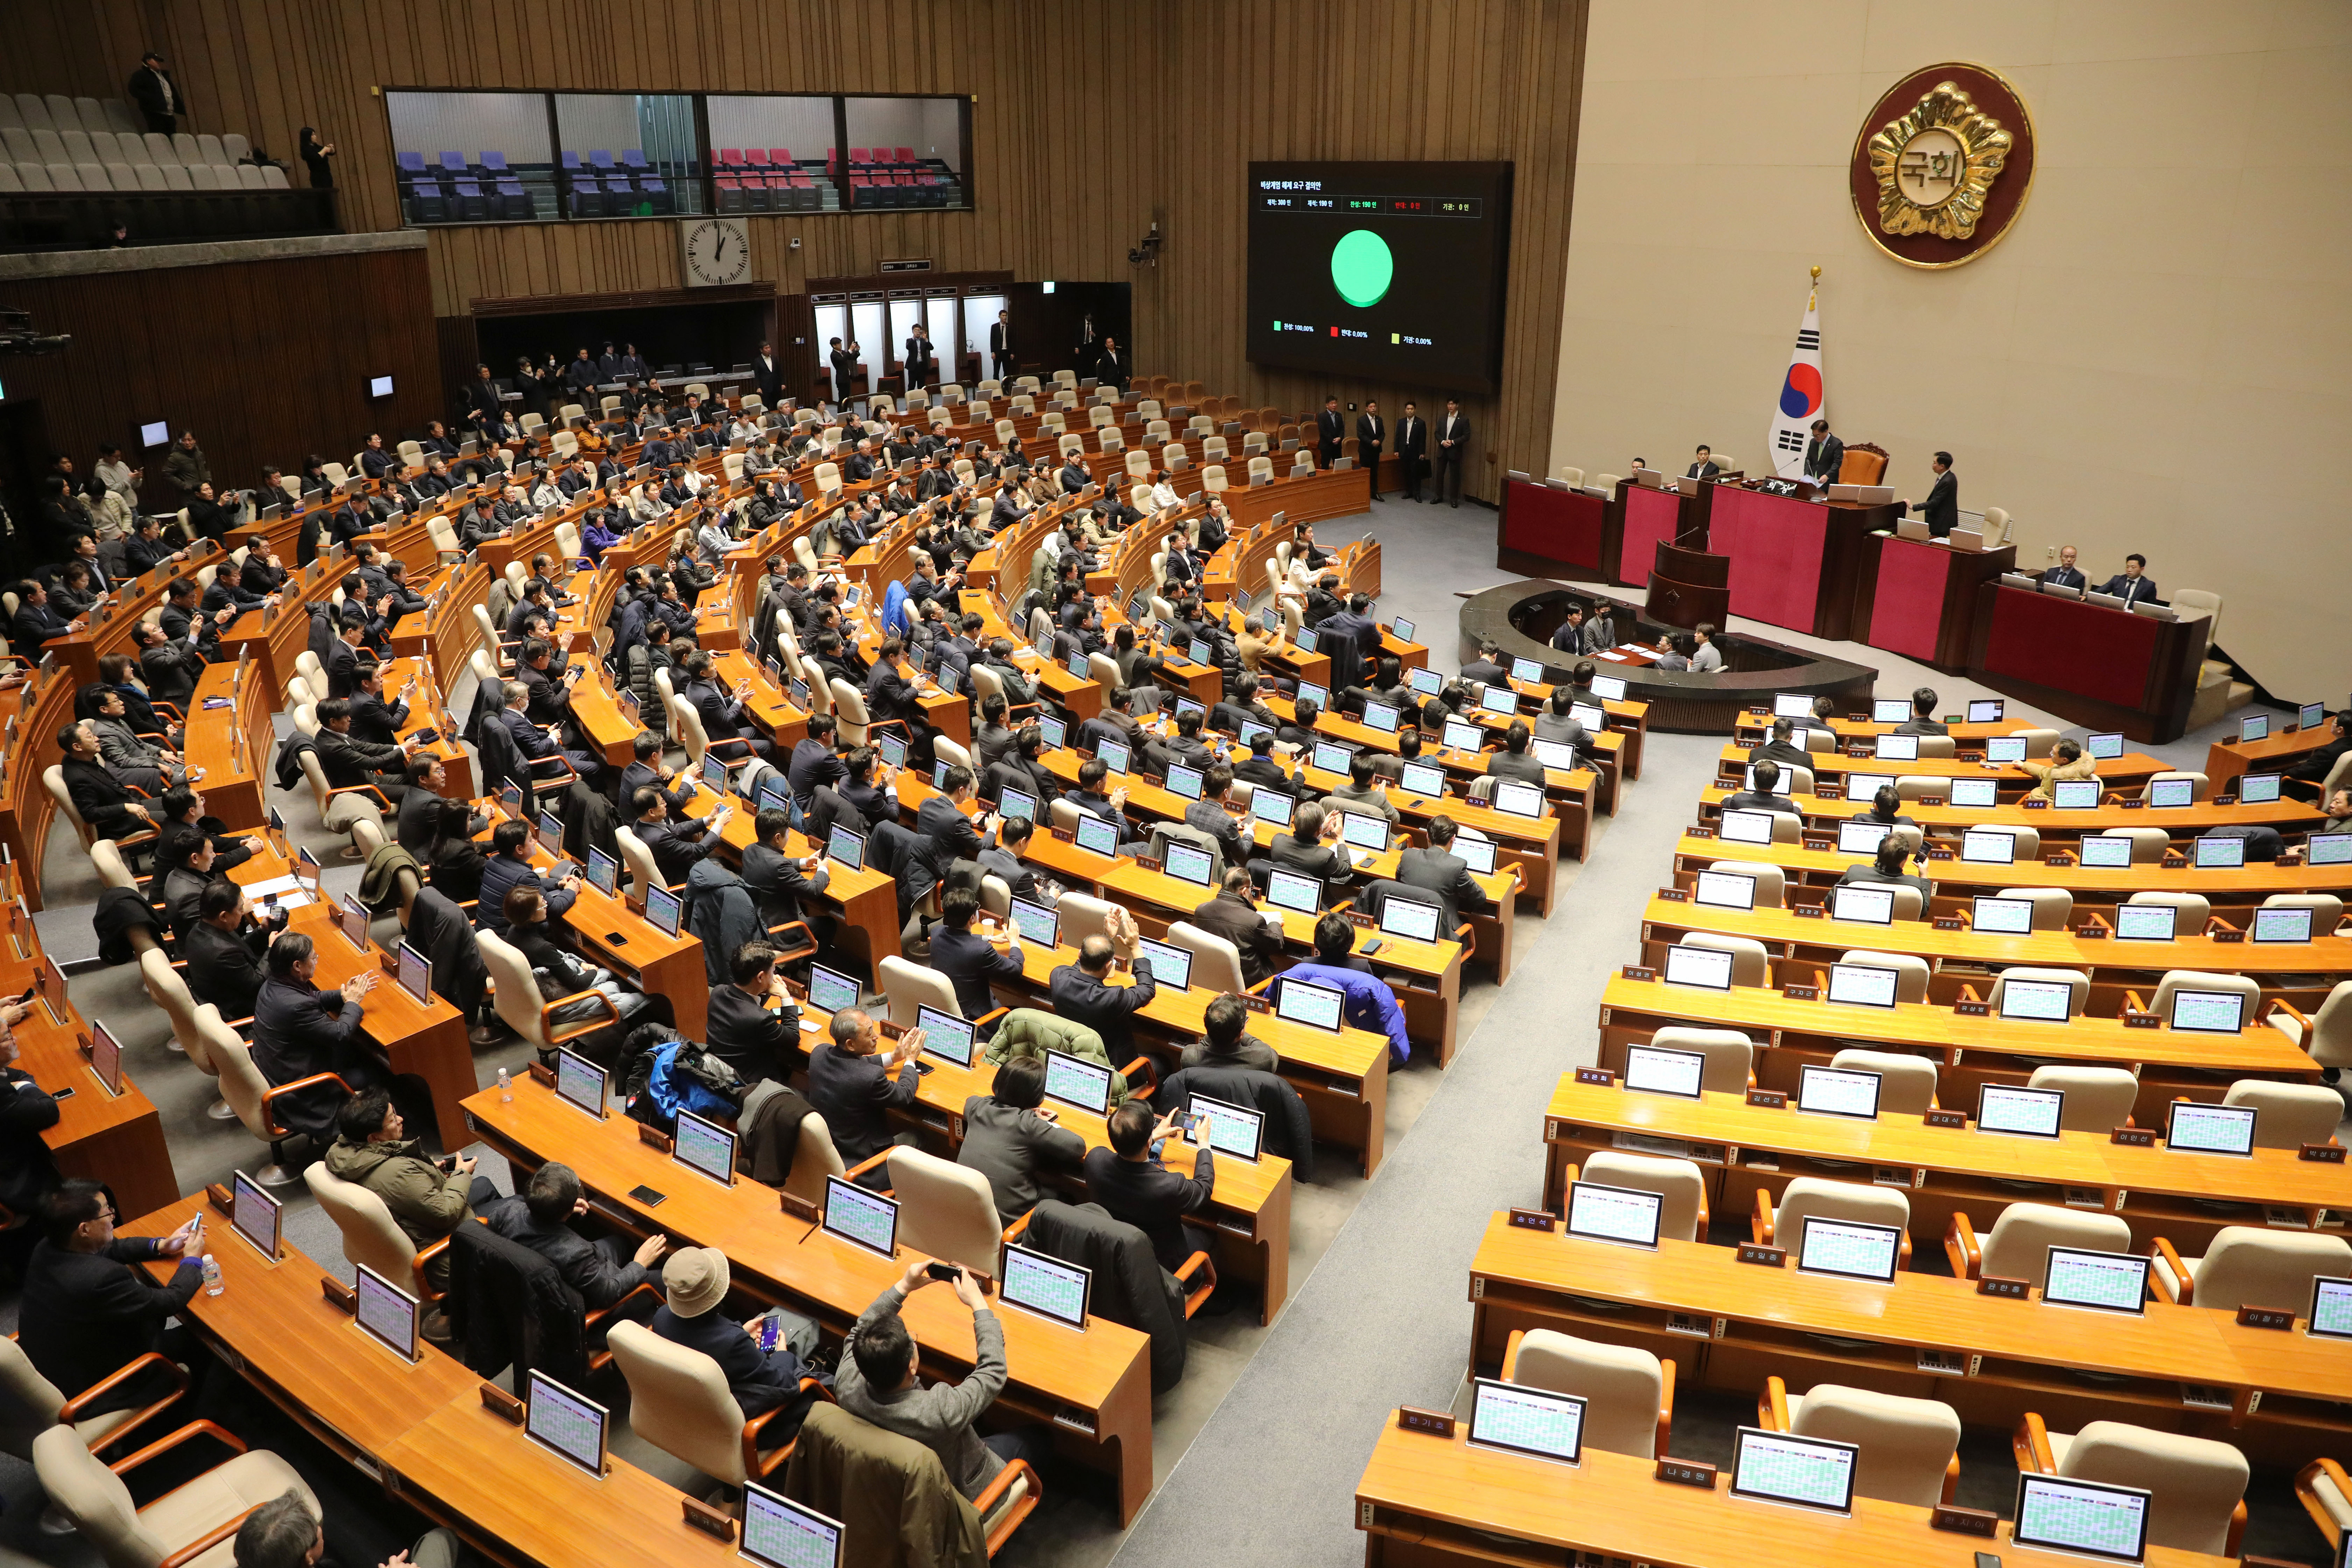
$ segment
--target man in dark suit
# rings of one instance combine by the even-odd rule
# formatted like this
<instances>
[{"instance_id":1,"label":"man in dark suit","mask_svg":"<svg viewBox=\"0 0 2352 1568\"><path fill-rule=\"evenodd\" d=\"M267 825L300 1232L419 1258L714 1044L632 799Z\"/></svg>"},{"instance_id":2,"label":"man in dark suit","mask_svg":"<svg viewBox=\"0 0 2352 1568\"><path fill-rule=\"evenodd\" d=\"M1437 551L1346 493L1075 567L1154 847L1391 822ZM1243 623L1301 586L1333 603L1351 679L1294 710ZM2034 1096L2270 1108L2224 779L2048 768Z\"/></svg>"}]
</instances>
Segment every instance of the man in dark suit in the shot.
<instances>
[{"instance_id":1,"label":"man in dark suit","mask_svg":"<svg viewBox=\"0 0 2352 1568\"><path fill-rule=\"evenodd\" d=\"M50 606L46 586L37 580L27 580L16 585L19 606L10 630L11 643L26 657L37 662L43 643L52 639L63 637L80 630L86 622L79 619L69 620Z\"/></svg>"},{"instance_id":2,"label":"man in dark suit","mask_svg":"<svg viewBox=\"0 0 2352 1568\"><path fill-rule=\"evenodd\" d=\"M189 706L205 667L205 658L194 643L171 641L161 626L151 622L140 625L133 633L141 651L139 660L142 678L154 700L171 703L184 709Z\"/></svg>"},{"instance_id":3,"label":"man in dark suit","mask_svg":"<svg viewBox=\"0 0 2352 1568\"><path fill-rule=\"evenodd\" d=\"M1128 360L1112 337L1105 336L1095 364L1095 376L1099 385L1124 388L1129 374Z\"/></svg>"},{"instance_id":4,"label":"man in dark suit","mask_svg":"<svg viewBox=\"0 0 2352 1568\"><path fill-rule=\"evenodd\" d=\"M1824 417L1815 419L1811 425L1811 436L1806 449L1803 464L1803 477L1823 486L1839 481L1844 450L1844 444L1831 432L1829 422Z\"/></svg>"},{"instance_id":5,"label":"man in dark suit","mask_svg":"<svg viewBox=\"0 0 2352 1568\"><path fill-rule=\"evenodd\" d=\"M922 323L918 321L905 345L903 366L907 391L933 385L937 379L937 362L934 348Z\"/></svg>"},{"instance_id":6,"label":"man in dark suit","mask_svg":"<svg viewBox=\"0 0 2352 1568\"><path fill-rule=\"evenodd\" d=\"M832 368L835 402L845 406L854 395L859 366L859 361L853 346L845 348L842 339L835 337L829 340L829 358Z\"/></svg>"},{"instance_id":7,"label":"man in dark suit","mask_svg":"<svg viewBox=\"0 0 2352 1568\"><path fill-rule=\"evenodd\" d=\"M363 785L374 787L395 808L404 802L408 789L406 768L410 748L399 743L380 744L352 735L353 703L331 699L318 706L319 728L313 738L330 788L340 789Z\"/></svg>"},{"instance_id":8,"label":"man in dark suit","mask_svg":"<svg viewBox=\"0 0 2352 1568\"><path fill-rule=\"evenodd\" d=\"M1932 688L1922 686L1915 690L1911 696L1913 717L1897 727L1893 733L1901 736L1944 736L1948 733L1946 726L1931 717L1938 702L1938 694Z\"/></svg>"},{"instance_id":9,"label":"man in dark suit","mask_svg":"<svg viewBox=\"0 0 2352 1568\"><path fill-rule=\"evenodd\" d=\"M1422 499L1419 492L1426 458L1428 434L1426 423L1418 417L1414 402L1406 401L1396 432L1395 449L1400 459L1401 476L1406 500L1417 502Z\"/></svg>"},{"instance_id":10,"label":"man in dark suit","mask_svg":"<svg viewBox=\"0 0 2352 1568\"><path fill-rule=\"evenodd\" d=\"M1336 395L1327 396L1323 408L1318 416L1318 439L1319 465L1328 470L1342 454L1344 421Z\"/></svg>"},{"instance_id":11,"label":"man in dark suit","mask_svg":"<svg viewBox=\"0 0 2352 1568\"><path fill-rule=\"evenodd\" d=\"M383 680L383 665L364 663L358 667L355 695L352 698L352 733L362 740L377 745L398 745L401 727L410 719L410 707L404 699L386 706Z\"/></svg>"},{"instance_id":12,"label":"man in dark suit","mask_svg":"<svg viewBox=\"0 0 2352 1568\"><path fill-rule=\"evenodd\" d=\"M1463 680L1492 684L1507 680L1507 672L1501 663L1501 652L1498 645L1488 641L1481 643L1476 659L1460 665L1459 674Z\"/></svg>"},{"instance_id":13,"label":"man in dark suit","mask_svg":"<svg viewBox=\"0 0 2352 1568\"><path fill-rule=\"evenodd\" d=\"M186 102L168 71L163 56L152 51L142 56L140 69L133 73L126 85L126 91L142 114L148 131L169 136L176 131L178 117L187 112Z\"/></svg>"},{"instance_id":14,"label":"man in dark suit","mask_svg":"<svg viewBox=\"0 0 2352 1568\"><path fill-rule=\"evenodd\" d=\"M1748 759L1750 765L1762 760L1771 760L1783 766L1811 767L1811 761L1807 752L1794 743L1794 722L1785 716L1772 720L1768 740L1750 750Z\"/></svg>"},{"instance_id":15,"label":"man in dark suit","mask_svg":"<svg viewBox=\"0 0 2352 1568\"><path fill-rule=\"evenodd\" d=\"M1353 879L1353 867L1344 850L1325 840L1337 838L1339 825L1336 814L1328 815L1320 802L1305 801L1297 808L1289 832L1276 832L1267 853L1275 863L1328 883L1343 884ZM1327 835L1327 821L1331 831Z\"/></svg>"},{"instance_id":16,"label":"man in dark suit","mask_svg":"<svg viewBox=\"0 0 2352 1568\"><path fill-rule=\"evenodd\" d=\"M197 1219L163 1238L117 1239L116 1214L107 1191L99 1182L74 1178L45 1197L37 1220L44 1235L30 1255L19 1314L21 1348L35 1369L69 1396L80 1394L152 1350L176 1351L178 1340L166 1334L165 1321L185 1311L201 1283ZM154 1370L132 1378L79 1414L84 1416L134 1407L164 1396L170 1384ZM177 1260L169 1283L158 1285L140 1264L151 1259Z\"/></svg>"},{"instance_id":17,"label":"man in dark suit","mask_svg":"<svg viewBox=\"0 0 2352 1568\"><path fill-rule=\"evenodd\" d=\"M921 1051L923 1037L921 1030L908 1030L889 1052L882 1052L878 1026L866 1011L852 1007L832 1015L828 1041L814 1048L810 1060L808 1098L824 1119L836 1148L846 1164L856 1165L888 1148L894 1141L887 1118L890 1110L913 1104L920 1075L898 1069ZM868 1174L862 1183L880 1187L889 1185L886 1166Z\"/></svg>"},{"instance_id":18,"label":"man in dark suit","mask_svg":"<svg viewBox=\"0 0 2352 1568\"><path fill-rule=\"evenodd\" d=\"M1368 401L1356 423L1356 436L1359 445L1357 459L1359 466L1372 471L1371 494L1374 500L1380 499L1378 468L1386 429L1376 401Z\"/></svg>"},{"instance_id":19,"label":"man in dark suit","mask_svg":"<svg viewBox=\"0 0 2352 1568\"><path fill-rule=\"evenodd\" d=\"M88 720L64 726L58 737L62 758L60 769L76 812L98 836L117 840L142 831L153 822L150 807L103 764L99 738Z\"/></svg>"},{"instance_id":20,"label":"man in dark suit","mask_svg":"<svg viewBox=\"0 0 2352 1568\"><path fill-rule=\"evenodd\" d=\"M2087 579L2076 564L2078 552L2075 546L2070 544L2060 547L2058 565L2041 573L2042 581L2081 591L2087 587Z\"/></svg>"},{"instance_id":21,"label":"man in dark suit","mask_svg":"<svg viewBox=\"0 0 2352 1568\"><path fill-rule=\"evenodd\" d=\"M1214 1182L1214 1160L1205 1141L1197 1147L1193 1176L1188 1179L1165 1167L1153 1152L1173 1131L1173 1113L1155 1123L1151 1109L1143 1102L1129 1101L1111 1113L1107 1127L1111 1147L1090 1149L1084 1161L1088 1202L1101 1205L1112 1217L1146 1232L1163 1270L1180 1269L1193 1249L1181 1217L1200 1211L1211 1201Z\"/></svg>"},{"instance_id":22,"label":"man in dark suit","mask_svg":"<svg viewBox=\"0 0 2352 1568\"><path fill-rule=\"evenodd\" d=\"M1721 468L1713 461L1710 449L1705 443L1696 446L1695 460L1686 472L1686 477L1700 478L1714 477L1720 474Z\"/></svg>"},{"instance_id":23,"label":"man in dark suit","mask_svg":"<svg viewBox=\"0 0 2352 1568\"><path fill-rule=\"evenodd\" d=\"M978 907L977 894L968 886L948 890L941 900L941 918L930 926L929 967L953 985L960 1012L967 1019L977 1019L995 1009L992 982L1015 983L1023 974L1023 953L1017 930L1008 927L1003 946L971 930Z\"/></svg>"},{"instance_id":24,"label":"man in dark suit","mask_svg":"<svg viewBox=\"0 0 2352 1568\"><path fill-rule=\"evenodd\" d=\"M186 979L190 990L199 1003L212 1003L219 1009L221 1019L234 1022L252 1017L265 977L260 961L272 931L253 920L253 904L237 884L225 878L205 883L199 899L198 918L181 940L182 954L187 958Z\"/></svg>"},{"instance_id":25,"label":"man in dark suit","mask_svg":"<svg viewBox=\"0 0 2352 1568\"><path fill-rule=\"evenodd\" d=\"M274 937L266 960L268 973L256 998L251 1053L253 1061L274 1088L325 1072L337 1073L352 1091L373 1086L381 1078L360 1043L363 998L383 977L380 969L371 965L333 991L320 991L312 984L319 963L311 936L290 931ZM273 1102L278 1124L309 1134L321 1148L334 1137L336 1116L347 1096L332 1084L323 1084Z\"/></svg>"},{"instance_id":26,"label":"man in dark suit","mask_svg":"<svg viewBox=\"0 0 2352 1568\"><path fill-rule=\"evenodd\" d=\"M800 1396L801 1382L814 1372L781 1337L775 1349L763 1353L749 1330L721 1312L732 1278L725 1253L718 1249L688 1247L671 1255L662 1270L667 1303L656 1312L648 1325L657 1336L711 1357L727 1381L730 1396L746 1417L761 1415ZM770 1422L762 1436L772 1433L772 1448L798 1431L787 1416Z\"/></svg>"},{"instance_id":27,"label":"man in dark suit","mask_svg":"<svg viewBox=\"0 0 2352 1568\"><path fill-rule=\"evenodd\" d=\"M1880 841L1874 864L1850 866L1842 873L1836 885L1863 884L1889 884L1916 888L1924 901L1932 901L1935 887L1927 877L1906 874L1906 867L1911 854L1909 840L1891 833Z\"/></svg>"},{"instance_id":28,"label":"man in dark suit","mask_svg":"<svg viewBox=\"0 0 2352 1568\"><path fill-rule=\"evenodd\" d=\"M771 410L780 407L783 400L782 371L771 343L763 341L752 363L753 375L762 403Z\"/></svg>"},{"instance_id":29,"label":"man in dark suit","mask_svg":"<svg viewBox=\"0 0 2352 1568\"><path fill-rule=\"evenodd\" d=\"M1801 814L1786 794L1775 792L1782 771L1780 763L1768 760L1756 764L1753 770L1755 788L1726 797L1722 804L1723 810L1759 810Z\"/></svg>"},{"instance_id":30,"label":"man in dark suit","mask_svg":"<svg viewBox=\"0 0 2352 1568\"><path fill-rule=\"evenodd\" d=\"M668 801L657 788L640 789L628 803L635 817L627 824L652 854L664 883L684 882L697 862L710 854L731 809L722 804L706 819L670 816Z\"/></svg>"},{"instance_id":31,"label":"man in dark suit","mask_svg":"<svg viewBox=\"0 0 2352 1568\"><path fill-rule=\"evenodd\" d=\"M1466 418L1460 413L1458 400L1448 398L1444 413L1435 421L1434 499L1445 500L1451 478L1452 506L1458 508L1465 480L1464 465L1471 433Z\"/></svg>"},{"instance_id":32,"label":"man in dark suit","mask_svg":"<svg viewBox=\"0 0 2352 1568\"><path fill-rule=\"evenodd\" d=\"M762 924L769 927L797 921L829 922L821 907L812 908L802 901L820 898L829 883L830 873L818 856L801 857L786 852L791 816L782 807L762 806L754 819L755 841L743 850L740 875L760 908Z\"/></svg>"},{"instance_id":33,"label":"man in dark suit","mask_svg":"<svg viewBox=\"0 0 2352 1568\"><path fill-rule=\"evenodd\" d=\"M1111 936L1092 933L1081 941L1077 964L1056 966L1048 979L1052 1010L1064 1019L1096 1030L1114 1064L1130 1060L1135 1050L1130 1017L1150 1004L1157 993L1149 958L1134 956L1139 936L1131 915L1124 908L1113 906L1108 920ZM1108 984L1115 953L1127 958L1135 980L1123 988Z\"/></svg>"},{"instance_id":34,"label":"man in dark suit","mask_svg":"<svg viewBox=\"0 0 2352 1568\"><path fill-rule=\"evenodd\" d=\"M2124 571L2100 586L2097 591L2123 599L2126 609L2136 603L2161 601L2158 588L2153 579L2145 576L2146 558L2136 552L2126 556Z\"/></svg>"},{"instance_id":35,"label":"man in dark suit","mask_svg":"<svg viewBox=\"0 0 2352 1568\"><path fill-rule=\"evenodd\" d=\"M1494 909L1494 901L1479 887L1465 861L1451 852L1450 847L1458 835L1452 819L1442 814L1431 820L1426 830L1429 844L1427 848L1407 847L1401 851L1396 880L1436 894L1442 914L1439 936L1445 938L1458 928L1463 913L1482 913Z\"/></svg>"},{"instance_id":36,"label":"man in dark suit","mask_svg":"<svg viewBox=\"0 0 2352 1568\"><path fill-rule=\"evenodd\" d=\"M485 1206L478 1213L492 1230L541 1254L555 1266L567 1286L579 1293L591 1312L608 1308L651 1278L651 1266L659 1261L669 1243L660 1231L649 1236L625 1260L619 1240L610 1236L589 1239L572 1227L590 1213L579 1177L570 1166L550 1160L533 1172L523 1192Z\"/></svg>"},{"instance_id":37,"label":"man in dark suit","mask_svg":"<svg viewBox=\"0 0 2352 1568\"><path fill-rule=\"evenodd\" d=\"M989 345L992 378L1001 381L1011 377L1013 368L1013 357L1009 346L1009 312L1001 310L996 322L991 327Z\"/></svg>"},{"instance_id":38,"label":"man in dark suit","mask_svg":"<svg viewBox=\"0 0 2352 1568\"><path fill-rule=\"evenodd\" d=\"M713 988L709 997L708 1042L710 1052L728 1063L747 1086L769 1079L786 1082L797 1053L800 1018L798 1010L781 977L773 972L777 950L763 941L749 941L726 958L730 983ZM781 1010L771 1010L768 1002L781 1000Z\"/></svg>"},{"instance_id":39,"label":"man in dark suit","mask_svg":"<svg viewBox=\"0 0 2352 1568\"><path fill-rule=\"evenodd\" d=\"M1269 923L1252 902L1252 880L1245 865L1229 865L1218 892L1193 910L1188 918L1191 925L1232 943L1238 951L1244 985L1255 988L1272 977L1285 944L1280 925Z\"/></svg>"},{"instance_id":40,"label":"man in dark suit","mask_svg":"<svg viewBox=\"0 0 2352 1568\"><path fill-rule=\"evenodd\" d=\"M1927 500L1917 504L1918 515L1927 521L1932 538L1948 538L1958 521L1957 480L1951 471L1953 459L1948 452L1938 451L1934 454L1931 466L1936 476ZM1906 499L1903 504L1906 514L1914 504Z\"/></svg>"}]
</instances>

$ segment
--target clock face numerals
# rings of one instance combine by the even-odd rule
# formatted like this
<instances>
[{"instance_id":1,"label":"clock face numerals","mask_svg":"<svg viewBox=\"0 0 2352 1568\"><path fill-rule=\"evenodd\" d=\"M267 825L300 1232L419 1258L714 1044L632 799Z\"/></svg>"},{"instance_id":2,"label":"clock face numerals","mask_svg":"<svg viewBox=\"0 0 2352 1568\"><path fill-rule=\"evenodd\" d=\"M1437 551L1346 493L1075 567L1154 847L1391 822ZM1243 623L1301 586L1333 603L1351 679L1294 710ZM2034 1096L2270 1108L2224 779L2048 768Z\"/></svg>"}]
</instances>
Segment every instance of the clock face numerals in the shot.
<instances>
[{"instance_id":1,"label":"clock face numerals","mask_svg":"<svg viewBox=\"0 0 2352 1568\"><path fill-rule=\"evenodd\" d=\"M684 267L689 286L729 285L745 280L750 271L748 234L743 225L723 219L690 220L684 227Z\"/></svg>"}]
</instances>

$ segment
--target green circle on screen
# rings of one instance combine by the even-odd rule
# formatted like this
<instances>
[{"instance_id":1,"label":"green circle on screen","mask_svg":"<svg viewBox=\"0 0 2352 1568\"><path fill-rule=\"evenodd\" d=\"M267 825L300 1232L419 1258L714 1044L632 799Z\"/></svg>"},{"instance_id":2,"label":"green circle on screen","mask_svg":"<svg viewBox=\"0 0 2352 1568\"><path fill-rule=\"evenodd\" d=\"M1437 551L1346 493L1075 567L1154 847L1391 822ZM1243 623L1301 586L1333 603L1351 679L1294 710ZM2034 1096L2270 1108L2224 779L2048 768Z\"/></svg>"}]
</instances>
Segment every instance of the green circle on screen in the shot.
<instances>
[{"instance_id":1,"label":"green circle on screen","mask_svg":"<svg viewBox=\"0 0 2352 1568\"><path fill-rule=\"evenodd\" d=\"M1389 246L1376 233L1360 229L1347 234L1334 247L1331 256L1331 274L1335 287L1348 304L1365 308L1378 303L1387 293L1393 280L1394 264Z\"/></svg>"}]
</instances>

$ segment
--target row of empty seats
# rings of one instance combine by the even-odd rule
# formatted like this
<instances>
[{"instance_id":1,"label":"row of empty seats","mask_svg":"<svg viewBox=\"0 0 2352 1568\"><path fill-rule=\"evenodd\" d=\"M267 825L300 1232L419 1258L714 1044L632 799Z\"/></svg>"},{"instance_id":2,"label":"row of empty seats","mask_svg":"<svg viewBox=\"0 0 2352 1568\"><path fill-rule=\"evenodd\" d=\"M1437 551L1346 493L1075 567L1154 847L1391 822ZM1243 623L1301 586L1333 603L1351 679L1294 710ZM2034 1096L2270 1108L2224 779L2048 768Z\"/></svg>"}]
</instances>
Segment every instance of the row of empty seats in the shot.
<instances>
[{"instance_id":1,"label":"row of empty seats","mask_svg":"<svg viewBox=\"0 0 2352 1568\"><path fill-rule=\"evenodd\" d=\"M71 98L62 94L0 93L0 127L111 132L142 132L146 125L142 118L120 99Z\"/></svg>"},{"instance_id":2,"label":"row of empty seats","mask_svg":"<svg viewBox=\"0 0 2352 1568\"><path fill-rule=\"evenodd\" d=\"M6 155L0 162L0 191L51 192L220 191L285 189L290 187L284 170L241 162L251 151L244 137L236 135L140 133L0 126L0 148Z\"/></svg>"}]
</instances>

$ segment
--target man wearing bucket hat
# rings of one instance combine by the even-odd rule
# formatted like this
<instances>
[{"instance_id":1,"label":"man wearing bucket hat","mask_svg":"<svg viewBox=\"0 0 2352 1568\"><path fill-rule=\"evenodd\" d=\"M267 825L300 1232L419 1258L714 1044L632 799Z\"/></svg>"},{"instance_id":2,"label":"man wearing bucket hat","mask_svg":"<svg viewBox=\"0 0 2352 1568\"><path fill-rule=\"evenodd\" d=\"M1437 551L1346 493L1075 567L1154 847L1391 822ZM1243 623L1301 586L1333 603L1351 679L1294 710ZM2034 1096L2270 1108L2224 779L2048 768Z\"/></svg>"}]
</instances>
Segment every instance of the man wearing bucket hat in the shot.
<instances>
[{"instance_id":1,"label":"man wearing bucket hat","mask_svg":"<svg viewBox=\"0 0 2352 1568\"><path fill-rule=\"evenodd\" d=\"M719 1365L747 1420L793 1398L814 1398L798 1394L803 1378L819 1375L803 1359L818 1345L817 1324L779 1307L740 1324L719 1312L730 1290L730 1271L726 1255L716 1248L688 1247L673 1253L662 1268L667 1301L650 1321L655 1334L710 1356ZM797 1431L800 1420L779 1418L761 1431L761 1445L772 1448L789 1440ZM762 1350L762 1334L773 1322L772 1348Z\"/></svg>"}]
</instances>

